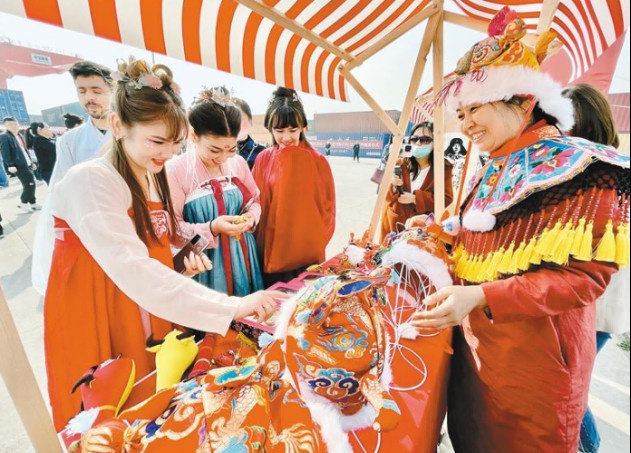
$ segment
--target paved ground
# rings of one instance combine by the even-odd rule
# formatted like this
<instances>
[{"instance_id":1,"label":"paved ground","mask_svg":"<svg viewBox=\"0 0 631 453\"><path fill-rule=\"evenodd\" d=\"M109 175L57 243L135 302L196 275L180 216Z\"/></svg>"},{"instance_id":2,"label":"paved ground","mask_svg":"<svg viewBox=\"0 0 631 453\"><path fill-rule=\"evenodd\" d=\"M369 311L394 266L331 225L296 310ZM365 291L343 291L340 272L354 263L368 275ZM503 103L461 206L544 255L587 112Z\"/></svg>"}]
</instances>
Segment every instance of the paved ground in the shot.
<instances>
[{"instance_id":1,"label":"paved ground","mask_svg":"<svg viewBox=\"0 0 631 453\"><path fill-rule=\"evenodd\" d=\"M45 378L43 344L42 309L41 298L30 285L31 245L38 214L19 214L17 206L20 190L19 183L13 179L10 187L0 191L0 211L4 218L5 237L0 240L0 282L6 295L18 329L41 389L45 391ZM598 358L591 385L590 403L600 425L602 440L601 453L615 453L629 451L630 434L629 355L616 346L614 342L609 342ZM376 196L376 186L368 180L376 164L374 160L353 163L349 158L332 157L331 162L336 183L337 201L337 226L335 235L328 249L328 254L337 253L347 241L351 231L361 234L368 224ZM4 385L0 379L0 452L13 453L33 451ZM44 201L46 186L40 186L37 191L38 200Z\"/></svg>"}]
</instances>

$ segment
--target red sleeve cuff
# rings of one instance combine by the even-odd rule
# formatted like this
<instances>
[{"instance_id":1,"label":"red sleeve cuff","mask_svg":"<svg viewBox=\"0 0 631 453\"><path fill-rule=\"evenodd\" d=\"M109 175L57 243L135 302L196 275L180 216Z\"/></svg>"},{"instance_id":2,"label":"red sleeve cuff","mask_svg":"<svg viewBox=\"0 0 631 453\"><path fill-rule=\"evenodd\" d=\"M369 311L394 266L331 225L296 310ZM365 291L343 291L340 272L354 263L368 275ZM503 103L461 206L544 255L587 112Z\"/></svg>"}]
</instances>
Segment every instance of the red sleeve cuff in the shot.
<instances>
[{"instance_id":1,"label":"red sleeve cuff","mask_svg":"<svg viewBox=\"0 0 631 453\"><path fill-rule=\"evenodd\" d=\"M507 300L508 286L507 280L497 280L499 281L489 282L481 284L482 289L485 294L487 305L492 313L493 321L498 323L514 321L510 308L511 302Z\"/></svg>"}]
</instances>

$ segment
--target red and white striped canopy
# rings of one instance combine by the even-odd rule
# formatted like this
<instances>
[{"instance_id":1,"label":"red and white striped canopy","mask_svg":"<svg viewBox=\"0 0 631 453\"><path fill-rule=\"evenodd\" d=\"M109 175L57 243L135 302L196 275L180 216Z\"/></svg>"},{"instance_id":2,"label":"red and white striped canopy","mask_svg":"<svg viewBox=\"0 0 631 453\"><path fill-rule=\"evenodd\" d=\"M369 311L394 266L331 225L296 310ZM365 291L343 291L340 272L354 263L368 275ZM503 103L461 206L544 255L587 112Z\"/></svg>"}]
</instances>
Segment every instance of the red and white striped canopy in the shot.
<instances>
[{"instance_id":1,"label":"red and white striped canopy","mask_svg":"<svg viewBox=\"0 0 631 453\"><path fill-rule=\"evenodd\" d=\"M122 43L235 74L339 100L347 100L346 82L337 69L342 59L244 6L245 1L227 0L1 0L0 11L6 12ZM423 9L431 0L257 0L254 2L273 9L347 53L351 58L359 55L374 43L394 30Z\"/></svg>"},{"instance_id":2,"label":"red and white striped canopy","mask_svg":"<svg viewBox=\"0 0 631 453\"><path fill-rule=\"evenodd\" d=\"M560 0L550 28L555 31L570 57L573 66L571 80L579 78L584 72L588 70L598 57L622 35L629 26L629 16L630 4L629 0ZM526 23L528 28L535 30L538 24L542 8L543 0L453 0L467 15L475 18L488 21L504 6L511 6Z\"/></svg>"}]
</instances>

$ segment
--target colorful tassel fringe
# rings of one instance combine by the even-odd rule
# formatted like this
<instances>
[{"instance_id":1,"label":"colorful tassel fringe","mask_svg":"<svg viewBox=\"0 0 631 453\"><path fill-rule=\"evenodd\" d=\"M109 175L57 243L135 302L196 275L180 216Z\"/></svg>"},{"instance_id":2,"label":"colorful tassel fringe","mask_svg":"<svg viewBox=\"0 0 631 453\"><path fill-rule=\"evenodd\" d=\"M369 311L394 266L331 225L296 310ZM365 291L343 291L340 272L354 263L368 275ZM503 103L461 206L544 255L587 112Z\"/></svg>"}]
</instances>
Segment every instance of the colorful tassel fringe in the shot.
<instances>
[{"instance_id":1,"label":"colorful tassel fringe","mask_svg":"<svg viewBox=\"0 0 631 453\"><path fill-rule=\"evenodd\" d=\"M628 223L621 224L614 228L614 223L611 219L606 226L603 236L594 253L593 222L580 217L577 223L570 220L564 224L557 222L552 229L546 228L538 238L534 237L519 243L511 242L508 248L500 247L499 250L473 254L467 251L461 243L451 256L455 263L454 272L460 277L472 283L479 283L497 280L500 275L515 275L546 262L564 265L568 263L571 257L584 262L593 260L615 263L621 267L630 266L630 228Z\"/></svg>"}]
</instances>

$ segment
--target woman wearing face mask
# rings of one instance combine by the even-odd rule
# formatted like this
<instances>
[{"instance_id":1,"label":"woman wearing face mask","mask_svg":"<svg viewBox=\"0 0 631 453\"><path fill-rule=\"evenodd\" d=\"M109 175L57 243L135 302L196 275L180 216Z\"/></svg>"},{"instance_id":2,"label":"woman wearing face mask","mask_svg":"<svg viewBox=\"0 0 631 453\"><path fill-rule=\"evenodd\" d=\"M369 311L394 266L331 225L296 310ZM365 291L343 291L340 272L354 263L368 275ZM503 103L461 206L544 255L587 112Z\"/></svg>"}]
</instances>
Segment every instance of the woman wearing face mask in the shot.
<instances>
[{"instance_id":1,"label":"woman wearing face mask","mask_svg":"<svg viewBox=\"0 0 631 453\"><path fill-rule=\"evenodd\" d=\"M208 287L231 295L244 296L264 288L253 231L260 217L259 191L244 158L238 155L237 141L242 119L239 109L220 90L212 89L202 91L189 113L193 149L177 157L168 168L169 181L175 214L181 230L190 237L198 233L210 242L206 254L213 263L213 268L194 277L201 283Z\"/></svg>"},{"instance_id":2,"label":"woman wearing face mask","mask_svg":"<svg viewBox=\"0 0 631 453\"><path fill-rule=\"evenodd\" d=\"M416 125L411 131L409 142L412 146L412 157L399 158L398 165L401 169L401 176L394 175L391 187L387 194L381 222L381 238L385 237L389 232L396 232L403 228L406 222L410 217L429 214L434 211L434 183L433 160L433 124L429 122L424 122ZM445 206L449 205L453 200L452 187L452 166L446 159L445 164Z\"/></svg>"},{"instance_id":3,"label":"woman wearing face mask","mask_svg":"<svg viewBox=\"0 0 631 453\"><path fill-rule=\"evenodd\" d=\"M178 152L187 130L186 116L170 71L166 66L157 65L152 68L144 61L131 59L129 63L121 63L115 76L118 81L109 120L114 140L105 156L74 166L56 186L57 201L54 208L56 240L44 307L44 335L49 393L55 427L59 432L71 417L79 412L81 405L79 392L71 393L72 386L90 367L121 355L134 359L136 376L141 379L155 368L155 356L145 350L145 338L161 339L177 325L225 335L232 320L257 313L261 320L272 314L276 307L272 298L283 298L282 294L259 292L243 298L231 297L208 288L174 271L170 245L177 235L177 227L164 164ZM185 262L187 276L193 275L210 268L209 259L191 256ZM140 390L137 394L139 398L149 397Z\"/></svg>"},{"instance_id":4,"label":"woman wearing face mask","mask_svg":"<svg viewBox=\"0 0 631 453\"><path fill-rule=\"evenodd\" d=\"M526 34L526 24L507 7L495 17L489 27L489 37L475 45L459 62L454 77L442 89L447 111L458 114L461 132L483 151L490 152L490 163L476 176L471 193L462 205L460 230L456 234L453 257L459 285L443 288L425 301L434 308L416 314L414 323L421 332L434 332L456 326L449 392L449 431L455 450L476 453L496 452L571 453L578 451L579 431L587 402L590 376L595 356L595 300L602 294L618 265L628 265L629 159L606 146L563 135L559 131L572 129L573 115L572 103L561 95L561 86L539 68L554 33L543 33L533 51L519 40Z\"/></svg>"}]
</instances>

